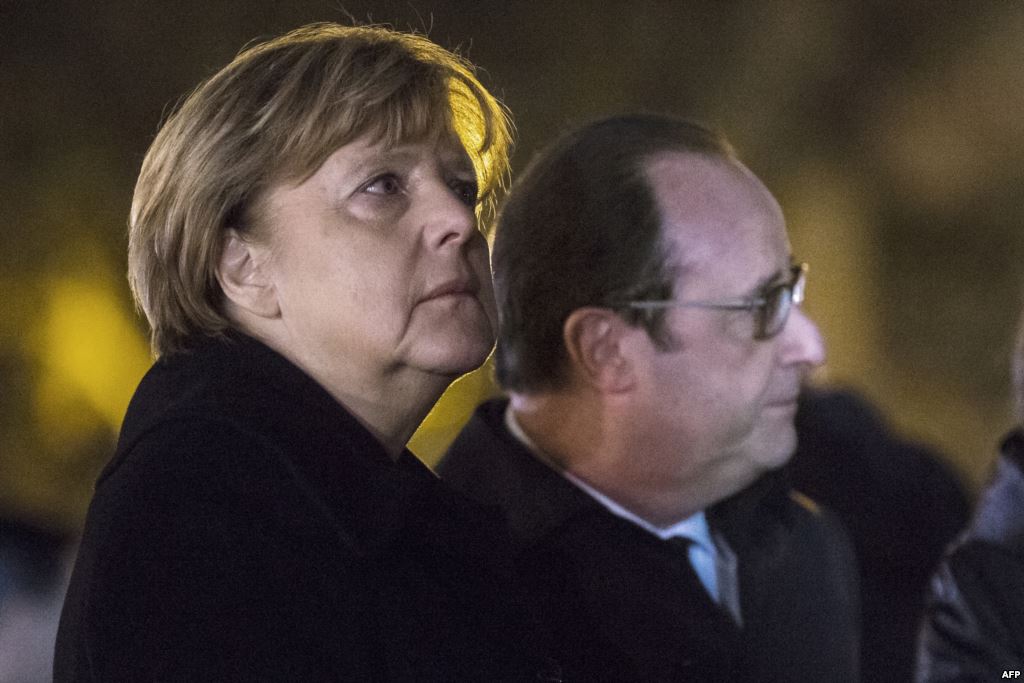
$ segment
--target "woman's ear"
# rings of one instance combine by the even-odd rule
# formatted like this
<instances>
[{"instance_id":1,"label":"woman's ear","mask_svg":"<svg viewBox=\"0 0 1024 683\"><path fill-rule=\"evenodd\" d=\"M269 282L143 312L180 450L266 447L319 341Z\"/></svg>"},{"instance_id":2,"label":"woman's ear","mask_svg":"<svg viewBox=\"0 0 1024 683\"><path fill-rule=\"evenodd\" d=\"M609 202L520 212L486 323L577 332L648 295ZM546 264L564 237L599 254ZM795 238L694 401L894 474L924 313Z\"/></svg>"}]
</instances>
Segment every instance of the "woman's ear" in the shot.
<instances>
[{"instance_id":1,"label":"woman's ear","mask_svg":"<svg viewBox=\"0 0 1024 683\"><path fill-rule=\"evenodd\" d=\"M228 229L223 239L221 254L216 273L217 279L229 303L260 318L275 318L280 316L280 308L275 287L266 266L267 248L247 240L234 229Z\"/></svg>"},{"instance_id":2,"label":"woman's ear","mask_svg":"<svg viewBox=\"0 0 1024 683\"><path fill-rule=\"evenodd\" d=\"M563 327L563 340L576 376L605 393L618 393L631 389L636 381L634 366L623 343L623 335L628 332L629 326L610 309L593 307L576 309L568 317Z\"/></svg>"}]
</instances>

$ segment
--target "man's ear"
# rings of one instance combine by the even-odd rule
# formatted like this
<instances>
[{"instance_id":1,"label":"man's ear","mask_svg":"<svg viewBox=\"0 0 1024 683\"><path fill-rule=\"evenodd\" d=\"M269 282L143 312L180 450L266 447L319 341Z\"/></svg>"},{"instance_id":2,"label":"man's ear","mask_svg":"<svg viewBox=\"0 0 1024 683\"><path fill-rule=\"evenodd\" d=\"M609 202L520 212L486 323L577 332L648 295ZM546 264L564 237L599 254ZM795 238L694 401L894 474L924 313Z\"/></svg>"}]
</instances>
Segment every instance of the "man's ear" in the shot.
<instances>
[{"instance_id":1,"label":"man's ear","mask_svg":"<svg viewBox=\"0 0 1024 683\"><path fill-rule=\"evenodd\" d=\"M223 239L221 254L216 273L217 279L228 301L240 308L262 318L276 318L281 314L275 287L265 266L266 254L266 247L255 244L246 239L234 229L228 229Z\"/></svg>"},{"instance_id":2,"label":"man's ear","mask_svg":"<svg viewBox=\"0 0 1024 683\"><path fill-rule=\"evenodd\" d=\"M633 363L626 353L622 342L628 326L617 314L606 308L587 307L575 310L568 317L563 327L563 340L575 372L581 379L605 392L616 393L630 389L636 381Z\"/></svg>"}]
</instances>

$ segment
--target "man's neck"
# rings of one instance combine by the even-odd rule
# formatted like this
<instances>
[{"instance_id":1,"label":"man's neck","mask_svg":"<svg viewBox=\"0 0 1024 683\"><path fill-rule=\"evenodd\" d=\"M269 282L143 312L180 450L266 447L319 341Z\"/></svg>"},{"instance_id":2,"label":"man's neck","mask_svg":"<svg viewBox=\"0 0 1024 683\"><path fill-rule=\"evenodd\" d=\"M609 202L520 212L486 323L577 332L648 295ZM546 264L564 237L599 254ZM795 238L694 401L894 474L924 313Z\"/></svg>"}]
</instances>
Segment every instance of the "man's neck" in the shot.
<instances>
[{"instance_id":1,"label":"man's neck","mask_svg":"<svg viewBox=\"0 0 1024 683\"><path fill-rule=\"evenodd\" d=\"M589 494L601 496L642 522L641 526L659 529L670 527L702 511L710 502L688 490L671 486L668 480L650 477L639 458L628 429L628 422L612 410L603 410L598 406L581 404L569 397L553 395L529 396L513 394L505 421L511 432L531 450L538 459L557 470ZM701 487L695 482L692 488L697 492Z\"/></svg>"}]
</instances>

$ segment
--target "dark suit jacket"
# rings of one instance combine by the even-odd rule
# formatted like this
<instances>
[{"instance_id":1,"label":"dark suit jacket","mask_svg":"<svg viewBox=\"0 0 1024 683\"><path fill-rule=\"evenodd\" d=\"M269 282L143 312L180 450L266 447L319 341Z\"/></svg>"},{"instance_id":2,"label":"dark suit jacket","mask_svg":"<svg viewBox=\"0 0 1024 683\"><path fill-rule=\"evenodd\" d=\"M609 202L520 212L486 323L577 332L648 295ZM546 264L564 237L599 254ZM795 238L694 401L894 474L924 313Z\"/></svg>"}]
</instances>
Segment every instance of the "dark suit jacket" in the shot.
<instances>
[{"instance_id":1,"label":"dark suit jacket","mask_svg":"<svg viewBox=\"0 0 1024 683\"><path fill-rule=\"evenodd\" d=\"M370 433L311 379L278 354L250 338L235 334L225 341L206 340L191 351L160 360L144 378L129 407L115 456L99 478L64 608L56 649L56 681L237 680L443 680L534 679L539 665L516 594L500 559L504 544L498 523L476 504L450 491L408 452L394 463Z\"/></svg>"},{"instance_id":2,"label":"dark suit jacket","mask_svg":"<svg viewBox=\"0 0 1024 683\"><path fill-rule=\"evenodd\" d=\"M507 516L514 539L518 568L544 608L544 618L555 632L559 659L566 668L566 680L609 681L757 680L762 681L856 681L858 650L855 564L847 542L838 527L810 503L776 481L767 478L731 500L708 511L709 523L724 534L738 557L743 627L739 628L699 585L683 552L608 511L553 470L536 460L504 427L504 400L481 405L438 467L444 480L478 500L500 506Z\"/></svg>"}]
</instances>

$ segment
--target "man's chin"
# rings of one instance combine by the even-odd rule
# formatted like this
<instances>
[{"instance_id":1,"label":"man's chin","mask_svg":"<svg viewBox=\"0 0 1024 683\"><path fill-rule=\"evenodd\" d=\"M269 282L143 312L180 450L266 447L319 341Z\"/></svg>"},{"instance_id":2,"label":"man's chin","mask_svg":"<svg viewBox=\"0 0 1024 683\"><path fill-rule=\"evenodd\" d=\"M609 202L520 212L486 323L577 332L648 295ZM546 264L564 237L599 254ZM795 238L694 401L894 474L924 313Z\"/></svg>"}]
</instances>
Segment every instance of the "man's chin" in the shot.
<instances>
[{"instance_id":1,"label":"man's chin","mask_svg":"<svg viewBox=\"0 0 1024 683\"><path fill-rule=\"evenodd\" d=\"M791 423L787 427L778 429L774 435L762 441L763 446L759 451L756 458L759 465L766 471L775 470L787 464L792 457L796 450L797 441L795 429Z\"/></svg>"}]
</instances>

